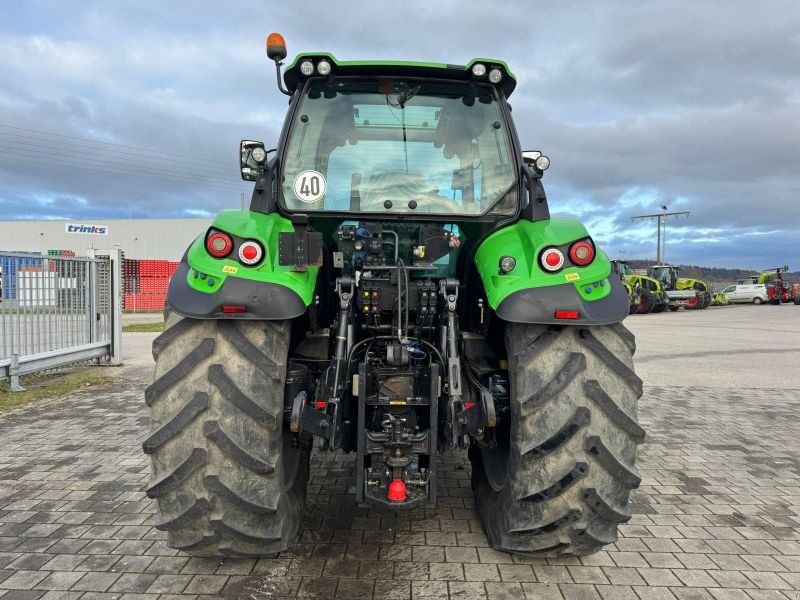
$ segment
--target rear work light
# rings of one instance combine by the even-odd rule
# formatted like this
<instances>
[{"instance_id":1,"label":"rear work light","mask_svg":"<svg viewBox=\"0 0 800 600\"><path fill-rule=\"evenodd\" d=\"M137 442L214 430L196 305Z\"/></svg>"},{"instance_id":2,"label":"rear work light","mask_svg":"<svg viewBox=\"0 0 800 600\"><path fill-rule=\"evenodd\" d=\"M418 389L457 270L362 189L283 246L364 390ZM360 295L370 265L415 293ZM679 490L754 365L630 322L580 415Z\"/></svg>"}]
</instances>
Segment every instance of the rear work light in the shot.
<instances>
[{"instance_id":1,"label":"rear work light","mask_svg":"<svg viewBox=\"0 0 800 600\"><path fill-rule=\"evenodd\" d=\"M217 258L223 258L229 255L232 249L233 245L231 237L224 233L220 232L215 232L207 238L206 243L207 252Z\"/></svg>"},{"instance_id":2,"label":"rear work light","mask_svg":"<svg viewBox=\"0 0 800 600\"><path fill-rule=\"evenodd\" d=\"M238 255L240 262L248 266L254 265L260 262L263 256L263 247L257 242L250 240L241 244L239 248Z\"/></svg>"},{"instance_id":3,"label":"rear work light","mask_svg":"<svg viewBox=\"0 0 800 600\"><path fill-rule=\"evenodd\" d=\"M588 241L578 241L572 245L569 252L570 260L575 264L579 266L585 266L591 263L596 255L593 247Z\"/></svg>"},{"instance_id":4,"label":"rear work light","mask_svg":"<svg viewBox=\"0 0 800 600\"><path fill-rule=\"evenodd\" d=\"M563 254L558 248L548 248L542 252L540 259L540 263L543 269L549 272L555 272L561 269L564 264L565 259Z\"/></svg>"}]
</instances>

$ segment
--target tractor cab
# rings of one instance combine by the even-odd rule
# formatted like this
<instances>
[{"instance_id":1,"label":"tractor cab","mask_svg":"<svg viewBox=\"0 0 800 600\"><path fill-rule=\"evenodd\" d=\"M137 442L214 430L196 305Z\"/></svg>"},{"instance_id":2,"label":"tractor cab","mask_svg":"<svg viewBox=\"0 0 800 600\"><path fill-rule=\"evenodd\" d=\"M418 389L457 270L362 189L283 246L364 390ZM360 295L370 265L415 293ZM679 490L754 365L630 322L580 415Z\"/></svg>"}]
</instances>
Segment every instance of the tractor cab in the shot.
<instances>
[{"instance_id":1,"label":"tractor cab","mask_svg":"<svg viewBox=\"0 0 800 600\"><path fill-rule=\"evenodd\" d=\"M668 291L677 289L678 275L679 272L678 267L670 265L654 265L656 266L649 267L647 271L649 276L659 281L665 290Z\"/></svg>"},{"instance_id":2,"label":"tractor cab","mask_svg":"<svg viewBox=\"0 0 800 600\"><path fill-rule=\"evenodd\" d=\"M627 261L618 259L611 260L613 271L618 274L623 281L634 273L628 264Z\"/></svg>"}]
</instances>

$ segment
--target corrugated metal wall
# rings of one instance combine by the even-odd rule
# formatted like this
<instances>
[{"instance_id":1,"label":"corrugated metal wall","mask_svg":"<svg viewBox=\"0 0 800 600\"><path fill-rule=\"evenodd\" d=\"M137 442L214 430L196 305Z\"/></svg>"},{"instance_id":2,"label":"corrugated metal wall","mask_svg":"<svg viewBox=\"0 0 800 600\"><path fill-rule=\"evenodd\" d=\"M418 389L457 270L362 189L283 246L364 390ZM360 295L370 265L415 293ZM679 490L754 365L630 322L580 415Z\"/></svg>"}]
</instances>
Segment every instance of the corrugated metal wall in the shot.
<instances>
[{"instance_id":1,"label":"corrugated metal wall","mask_svg":"<svg viewBox=\"0 0 800 600\"><path fill-rule=\"evenodd\" d=\"M127 258L138 259L161 259L178 262L193 239L210 227L212 218L183 218L179 219L150 219L71 221L58 220L50 221L0 221L0 251L32 251L45 253L49 250L72 250L79 256L85 256L87 249L93 248L103 255L118 243ZM68 224L102 225L108 227L108 235L69 233L65 231Z\"/></svg>"}]
</instances>

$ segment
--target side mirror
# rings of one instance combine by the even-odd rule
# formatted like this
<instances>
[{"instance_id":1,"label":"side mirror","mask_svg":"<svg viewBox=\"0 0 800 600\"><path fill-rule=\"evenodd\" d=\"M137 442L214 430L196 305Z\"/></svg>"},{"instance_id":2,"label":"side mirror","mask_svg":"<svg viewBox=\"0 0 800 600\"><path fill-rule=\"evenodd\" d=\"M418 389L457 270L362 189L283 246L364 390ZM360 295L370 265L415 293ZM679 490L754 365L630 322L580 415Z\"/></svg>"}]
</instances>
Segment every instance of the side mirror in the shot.
<instances>
[{"instance_id":1,"label":"side mirror","mask_svg":"<svg viewBox=\"0 0 800 600\"><path fill-rule=\"evenodd\" d=\"M262 141L242 140L240 143L240 169L242 179L248 181L256 181L260 173L265 167L268 152L274 151L272 150L266 150Z\"/></svg>"},{"instance_id":2,"label":"side mirror","mask_svg":"<svg viewBox=\"0 0 800 600\"><path fill-rule=\"evenodd\" d=\"M532 151L523 151L522 154L523 158L523 162L530 167L535 167L535 162L538 157L543 154L539 151L534 150Z\"/></svg>"}]
</instances>

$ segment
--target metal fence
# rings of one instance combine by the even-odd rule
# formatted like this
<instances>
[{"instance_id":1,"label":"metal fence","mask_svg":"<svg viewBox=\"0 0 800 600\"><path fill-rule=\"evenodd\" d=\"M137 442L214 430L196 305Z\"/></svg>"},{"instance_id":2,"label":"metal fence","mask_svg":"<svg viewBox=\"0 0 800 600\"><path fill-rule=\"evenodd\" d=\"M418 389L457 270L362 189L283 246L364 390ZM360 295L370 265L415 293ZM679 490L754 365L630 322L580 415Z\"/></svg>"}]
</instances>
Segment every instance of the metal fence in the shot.
<instances>
[{"instance_id":1,"label":"metal fence","mask_svg":"<svg viewBox=\"0 0 800 600\"><path fill-rule=\"evenodd\" d=\"M114 365L121 362L121 307L120 303L121 253L116 249L110 257L81 257L49 256L27 253L0 252L0 379L11 379L11 390L19 390L19 376L81 362L104 360Z\"/></svg>"}]
</instances>

